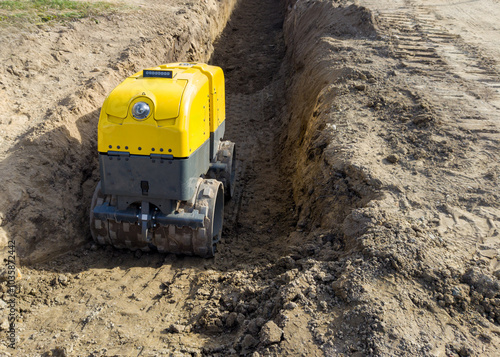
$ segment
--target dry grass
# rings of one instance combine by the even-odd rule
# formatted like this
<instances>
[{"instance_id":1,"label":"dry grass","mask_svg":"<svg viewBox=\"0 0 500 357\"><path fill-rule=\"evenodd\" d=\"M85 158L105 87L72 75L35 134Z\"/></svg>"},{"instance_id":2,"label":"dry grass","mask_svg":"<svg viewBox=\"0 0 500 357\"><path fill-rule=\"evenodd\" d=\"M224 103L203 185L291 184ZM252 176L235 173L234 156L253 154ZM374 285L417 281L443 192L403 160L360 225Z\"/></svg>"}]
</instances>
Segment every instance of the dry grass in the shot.
<instances>
[{"instance_id":1,"label":"dry grass","mask_svg":"<svg viewBox=\"0 0 500 357\"><path fill-rule=\"evenodd\" d=\"M119 9L119 5L99 1L97 2L91 2L67 0L7 0L5 1L0 1L0 22L7 23L28 22L38 24L59 21L70 21L76 19L106 15L114 12Z\"/></svg>"}]
</instances>

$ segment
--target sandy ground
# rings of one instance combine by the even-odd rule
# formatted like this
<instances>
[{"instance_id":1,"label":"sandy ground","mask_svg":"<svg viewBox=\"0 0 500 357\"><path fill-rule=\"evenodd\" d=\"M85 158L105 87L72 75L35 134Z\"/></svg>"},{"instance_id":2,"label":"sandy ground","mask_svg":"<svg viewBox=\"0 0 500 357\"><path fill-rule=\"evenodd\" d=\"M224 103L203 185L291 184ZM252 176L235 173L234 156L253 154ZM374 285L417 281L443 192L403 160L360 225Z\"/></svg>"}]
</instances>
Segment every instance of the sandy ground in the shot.
<instances>
[{"instance_id":1,"label":"sandy ground","mask_svg":"<svg viewBox=\"0 0 500 357\"><path fill-rule=\"evenodd\" d=\"M17 282L17 350L7 349L6 306L1 303L2 354L16 356L198 356L202 355L301 356L497 356L500 352L500 209L499 198L500 80L498 64L500 5L497 0L467 1L392 0L345 2L240 0L226 25L233 1L209 2L128 2L138 9L102 18L32 29L1 29L0 115L1 146L0 239L15 239L23 278ZM174 60L200 60L223 66L227 79L227 138L238 143L238 182L235 198L226 206L224 236L215 259L132 252L92 244L87 225L89 201L98 178L96 155L96 130L99 108L106 94L122 79L140 68ZM0 286L5 301L7 296L5 283Z\"/></svg>"}]
</instances>

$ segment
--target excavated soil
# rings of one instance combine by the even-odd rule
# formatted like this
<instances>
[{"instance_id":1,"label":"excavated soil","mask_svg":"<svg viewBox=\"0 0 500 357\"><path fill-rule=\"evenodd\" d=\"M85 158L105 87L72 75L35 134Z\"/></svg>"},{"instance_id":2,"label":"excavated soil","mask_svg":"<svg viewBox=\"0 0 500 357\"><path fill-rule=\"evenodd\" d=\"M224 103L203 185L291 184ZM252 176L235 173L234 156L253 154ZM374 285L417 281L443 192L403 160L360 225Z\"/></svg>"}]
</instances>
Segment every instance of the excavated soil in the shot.
<instances>
[{"instance_id":1,"label":"excavated soil","mask_svg":"<svg viewBox=\"0 0 500 357\"><path fill-rule=\"evenodd\" d=\"M36 28L0 28L0 77L1 117L0 236L3 245L14 238L23 278L17 281L16 351L7 347L7 306L0 300L0 354L16 356L219 356L234 355L269 356L495 356L500 354L500 245L499 162L500 78L498 62L500 10L499 1L463 2L418 0L300 1L242 0L234 8L234 1L170 2L161 5L147 0L127 2L133 9L100 18ZM99 178L96 159L96 130L99 108L106 94L123 78L141 68L176 60L208 61L222 67L226 73L227 139L237 142L237 184L235 198L226 206L224 235L214 259L134 252L93 245L87 226L90 197ZM3 301L9 298L4 282L0 285Z\"/></svg>"}]
</instances>

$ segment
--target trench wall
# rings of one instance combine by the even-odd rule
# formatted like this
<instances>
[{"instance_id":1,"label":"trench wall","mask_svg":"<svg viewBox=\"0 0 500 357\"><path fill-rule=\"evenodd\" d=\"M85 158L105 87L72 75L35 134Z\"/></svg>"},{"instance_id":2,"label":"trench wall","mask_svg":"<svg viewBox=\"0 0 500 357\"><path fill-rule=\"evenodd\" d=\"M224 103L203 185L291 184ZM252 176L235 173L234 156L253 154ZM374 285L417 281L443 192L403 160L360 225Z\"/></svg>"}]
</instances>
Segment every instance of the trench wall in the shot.
<instances>
[{"instance_id":1,"label":"trench wall","mask_svg":"<svg viewBox=\"0 0 500 357\"><path fill-rule=\"evenodd\" d=\"M353 164L344 146L345 138L353 135L348 130L349 124L347 119L338 114L342 111L339 104L349 91L348 87L354 81L360 79L366 80L366 75L351 64L339 60L339 53L344 50L341 39L371 38L377 36L374 18L369 11L356 5L342 6L341 2L328 1L295 2L289 1L285 4L288 10L284 26L284 35L287 48L286 67L286 104L283 116L281 139L287 155L284 160L288 171L292 173L293 194L299 213L299 227L312 229L316 228L331 229L343 235L343 222L353 209L364 206L377 196L378 181L367 172Z\"/></svg>"}]
</instances>

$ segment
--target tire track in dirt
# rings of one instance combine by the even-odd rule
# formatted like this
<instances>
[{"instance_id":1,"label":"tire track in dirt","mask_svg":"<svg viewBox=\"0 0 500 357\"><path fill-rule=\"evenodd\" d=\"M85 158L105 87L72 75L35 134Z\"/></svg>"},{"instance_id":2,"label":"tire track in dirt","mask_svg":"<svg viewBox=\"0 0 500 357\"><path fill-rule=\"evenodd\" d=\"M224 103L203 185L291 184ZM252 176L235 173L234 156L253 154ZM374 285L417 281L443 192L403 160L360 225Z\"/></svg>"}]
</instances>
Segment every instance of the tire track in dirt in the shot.
<instances>
[{"instance_id":1,"label":"tire track in dirt","mask_svg":"<svg viewBox=\"0 0 500 357\"><path fill-rule=\"evenodd\" d=\"M397 7L389 8L379 7L369 1L364 2L375 8L380 26L392 45L393 56L401 61L400 66L411 73L420 74L427 83L414 83L408 79L408 87L417 89L426 88L429 92L429 98L435 96L439 100L432 101L433 109L442 122L448 124L443 134L453 137L460 135L477 135L477 139L466 144L469 153L460 155L454 168L448 168L445 176L439 177L435 183L439 187L446 187L445 192L450 187L462 186L464 190L469 190L473 187L482 185L482 175L478 173L467 175L459 174L461 170L470 171L489 162L498 162L500 158L498 150L491 150L500 143L499 119L500 97L500 75L496 68L497 62L483 53L479 48L466 42L463 38L450 32L440 24L431 8L416 1L406 0ZM452 226L466 228L472 233L467 236L467 243L470 247L470 253L474 255L487 227L489 213L480 211L476 212L481 225L472 224L477 221L460 209L454 213ZM498 171L498 167L490 167L491 172ZM449 191L442 194L450 195ZM470 114L464 115L464 110Z\"/></svg>"},{"instance_id":2,"label":"tire track in dirt","mask_svg":"<svg viewBox=\"0 0 500 357\"><path fill-rule=\"evenodd\" d=\"M450 33L443 27L437 24L436 18L430 10L423 5L416 5L411 1L406 1L407 6L393 10L378 10L377 13L391 40L395 45L395 57L399 57L406 66L425 70L434 82L442 82L449 75L449 71L454 72L465 81L479 84L479 91L484 92L485 100L493 107L491 111L493 112L500 107L500 74L496 69L497 61L482 55L478 49L466 43L460 36ZM442 97L456 99L464 96L463 89L454 91L447 88L440 92ZM487 115L496 113L484 113Z\"/></svg>"}]
</instances>

